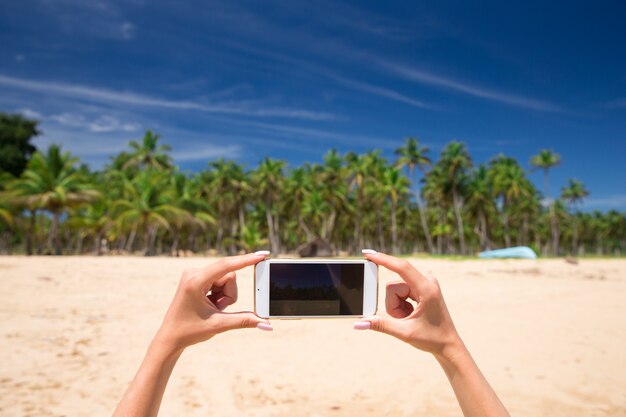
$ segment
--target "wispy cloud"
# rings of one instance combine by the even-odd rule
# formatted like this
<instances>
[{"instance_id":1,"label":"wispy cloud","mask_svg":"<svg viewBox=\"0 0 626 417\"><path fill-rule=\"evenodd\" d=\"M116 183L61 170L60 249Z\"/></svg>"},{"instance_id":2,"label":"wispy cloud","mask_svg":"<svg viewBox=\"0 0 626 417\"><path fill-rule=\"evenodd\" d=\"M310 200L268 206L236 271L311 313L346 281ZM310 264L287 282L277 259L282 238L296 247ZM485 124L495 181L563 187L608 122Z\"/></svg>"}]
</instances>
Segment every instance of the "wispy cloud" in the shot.
<instances>
[{"instance_id":1,"label":"wispy cloud","mask_svg":"<svg viewBox=\"0 0 626 417\"><path fill-rule=\"evenodd\" d=\"M437 75L407 66L387 61L377 60L379 65L390 72L405 79L425 85L439 87L472 96L532 110L546 112L564 112L564 109L557 105L547 101L531 98L510 93L477 86L455 80Z\"/></svg>"},{"instance_id":2,"label":"wispy cloud","mask_svg":"<svg viewBox=\"0 0 626 417\"><path fill-rule=\"evenodd\" d=\"M236 159L240 157L242 149L241 145L230 145L224 146L214 145L198 144L194 146L187 146L181 149L173 150L172 157L177 161L195 161L208 160L220 158Z\"/></svg>"},{"instance_id":3,"label":"wispy cloud","mask_svg":"<svg viewBox=\"0 0 626 417\"><path fill-rule=\"evenodd\" d=\"M37 111L25 107L17 112L28 118L35 119L45 122L52 122L62 126L83 129L95 133L120 132L134 132L142 128L139 123L121 121L119 118L109 115L101 115L94 118L87 117L81 114L64 112L65 113L47 115Z\"/></svg>"},{"instance_id":4,"label":"wispy cloud","mask_svg":"<svg viewBox=\"0 0 626 417\"><path fill-rule=\"evenodd\" d=\"M618 98L610 101L604 104L604 107L611 108L622 108L626 107L626 97L622 98Z\"/></svg>"},{"instance_id":5,"label":"wispy cloud","mask_svg":"<svg viewBox=\"0 0 626 417\"><path fill-rule=\"evenodd\" d=\"M125 41L133 40L136 29L134 24L126 19L119 5L112 1L96 0L83 1L79 0L40 0L38 1L44 9L48 18L59 22L59 28L64 31L73 35L80 34L100 38Z\"/></svg>"},{"instance_id":6,"label":"wispy cloud","mask_svg":"<svg viewBox=\"0 0 626 417\"><path fill-rule=\"evenodd\" d=\"M282 107L269 107L262 104L256 105L251 101L239 102L214 103L210 104L187 100L172 100L160 98L129 92L124 92L81 85L55 82L48 82L11 77L0 74L0 84L7 87L31 91L44 94L55 94L67 97L72 97L100 102L105 102L146 107L155 107L168 109L202 111L200 112L231 114L247 116L266 117L291 118L310 120L328 120L337 119L334 115L324 112L320 112L296 108Z\"/></svg>"},{"instance_id":7,"label":"wispy cloud","mask_svg":"<svg viewBox=\"0 0 626 417\"><path fill-rule=\"evenodd\" d=\"M419 100L413 99L394 90L358 81L352 80L328 73L326 75L331 78L347 87L360 91L375 95L403 103L414 107L433 110L437 107Z\"/></svg>"},{"instance_id":8,"label":"wispy cloud","mask_svg":"<svg viewBox=\"0 0 626 417\"><path fill-rule=\"evenodd\" d=\"M392 89L373 84L351 79L344 77L329 69L313 62L306 62L286 55L248 46L238 42L230 40L221 40L220 42L231 48L249 53L284 64L286 64L305 72L311 73L331 80L345 87L406 104L414 107L433 110L437 108L436 106L407 96Z\"/></svg>"},{"instance_id":9,"label":"wispy cloud","mask_svg":"<svg viewBox=\"0 0 626 417\"><path fill-rule=\"evenodd\" d=\"M591 197L584 200L581 207L589 209L594 208L611 209L626 210L626 194L615 194L604 197Z\"/></svg>"},{"instance_id":10,"label":"wispy cloud","mask_svg":"<svg viewBox=\"0 0 626 417\"><path fill-rule=\"evenodd\" d=\"M136 123L122 122L114 117L106 115L98 117L93 120L89 120L81 115L66 113L49 116L49 119L57 122L62 125L73 127L83 128L95 133L108 132L133 132L138 130L142 126Z\"/></svg>"}]
</instances>

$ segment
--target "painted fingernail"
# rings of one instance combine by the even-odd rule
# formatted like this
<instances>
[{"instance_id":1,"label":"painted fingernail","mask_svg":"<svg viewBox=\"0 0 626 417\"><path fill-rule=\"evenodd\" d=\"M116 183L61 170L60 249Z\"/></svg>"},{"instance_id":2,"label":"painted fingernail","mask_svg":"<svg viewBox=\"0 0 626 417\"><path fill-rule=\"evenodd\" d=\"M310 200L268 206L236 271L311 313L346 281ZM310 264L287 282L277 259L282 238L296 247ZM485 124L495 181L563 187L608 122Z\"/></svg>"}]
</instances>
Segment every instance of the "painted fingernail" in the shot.
<instances>
[{"instance_id":1,"label":"painted fingernail","mask_svg":"<svg viewBox=\"0 0 626 417\"><path fill-rule=\"evenodd\" d=\"M375 255L379 253L375 250L371 249L362 249L362 253L365 255Z\"/></svg>"},{"instance_id":2,"label":"painted fingernail","mask_svg":"<svg viewBox=\"0 0 626 417\"><path fill-rule=\"evenodd\" d=\"M355 322L353 327L354 327L355 330L366 330L370 329L371 325L371 323L369 322Z\"/></svg>"},{"instance_id":3,"label":"painted fingernail","mask_svg":"<svg viewBox=\"0 0 626 417\"><path fill-rule=\"evenodd\" d=\"M254 255L259 256L266 256L270 255L270 251L266 250L262 250L254 252Z\"/></svg>"},{"instance_id":4,"label":"painted fingernail","mask_svg":"<svg viewBox=\"0 0 626 417\"><path fill-rule=\"evenodd\" d=\"M273 331L273 327L269 324L265 323L258 323L256 327L261 330L268 331Z\"/></svg>"}]
</instances>

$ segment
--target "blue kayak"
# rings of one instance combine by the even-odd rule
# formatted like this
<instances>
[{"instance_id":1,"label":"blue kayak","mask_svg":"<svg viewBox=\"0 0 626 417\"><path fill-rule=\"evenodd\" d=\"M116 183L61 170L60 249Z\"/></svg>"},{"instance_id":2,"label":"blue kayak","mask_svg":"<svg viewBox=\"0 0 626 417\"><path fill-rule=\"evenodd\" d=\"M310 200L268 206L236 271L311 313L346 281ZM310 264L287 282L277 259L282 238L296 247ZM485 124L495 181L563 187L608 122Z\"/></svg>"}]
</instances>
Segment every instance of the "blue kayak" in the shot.
<instances>
[{"instance_id":1,"label":"blue kayak","mask_svg":"<svg viewBox=\"0 0 626 417\"><path fill-rule=\"evenodd\" d=\"M505 248L501 249L486 251L479 253L479 258L487 259L506 258L536 259L537 257L536 253L529 247L525 246L519 246L517 247Z\"/></svg>"}]
</instances>

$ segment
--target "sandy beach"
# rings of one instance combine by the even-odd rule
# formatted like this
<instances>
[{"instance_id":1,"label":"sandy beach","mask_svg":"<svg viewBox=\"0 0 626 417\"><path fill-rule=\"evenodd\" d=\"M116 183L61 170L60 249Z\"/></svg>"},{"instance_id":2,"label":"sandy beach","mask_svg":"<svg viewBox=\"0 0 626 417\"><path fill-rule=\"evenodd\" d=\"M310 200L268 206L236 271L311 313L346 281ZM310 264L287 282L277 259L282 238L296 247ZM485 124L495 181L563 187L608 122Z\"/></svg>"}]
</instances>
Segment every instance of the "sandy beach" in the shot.
<instances>
[{"instance_id":1,"label":"sandy beach","mask_svg":"<svg viewBox=\"0 0 626 417\"><path fill-rule=\"evenodd\" d=\"M575 266L561 260L454 261L434 259L412 259L413 263L425 273L438 277L456 326L483 371L513 416L626 416L626 260L582 260ZM3 289L0 296L0 416L109 416L138 366L172 296L181 272L187 267L201 266L212 260L205 258L66 257L0 257L0 275ZM274 333L248 329L224 334L187 350L176 367L163 402L161 416L457 416L462 415L444 375L433 358L383 334L352 331L352 320L273 321ZM252 309L252 267L239 272L240 299L231 309ZM380 297L385 283L395 276L381 269Z\"/></svg>"}]
</instances>

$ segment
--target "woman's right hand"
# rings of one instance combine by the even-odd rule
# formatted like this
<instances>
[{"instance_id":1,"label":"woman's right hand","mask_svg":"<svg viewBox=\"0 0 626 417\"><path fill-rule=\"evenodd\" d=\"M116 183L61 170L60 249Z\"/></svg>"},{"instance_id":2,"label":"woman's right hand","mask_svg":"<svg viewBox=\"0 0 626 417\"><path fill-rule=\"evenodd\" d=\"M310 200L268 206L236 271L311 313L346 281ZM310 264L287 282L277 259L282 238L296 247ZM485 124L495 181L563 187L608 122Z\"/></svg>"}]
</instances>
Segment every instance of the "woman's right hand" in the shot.
<instances>
[{"instance_id":1,"label":"woman's right hand","mask_svg":"<svg viewBox=\"0 0 626 417\"><path fill-rule=\"evenodd\" d=\"M419 349L438 355L444 355L454 348L463 345L456 330L443 298L439 284L435 278L426 277L411 265L408 261L384 254L371 251L363 251L367 259L396 273L400 276L401 280L389 282L386 287L386 310L390 317L378 316L366 317L355 323L354 327L358 330L371 329L391 335L410 344ZM409 299L415 302L415 306L408 301Z\"/></svg>"}]
</instances>

